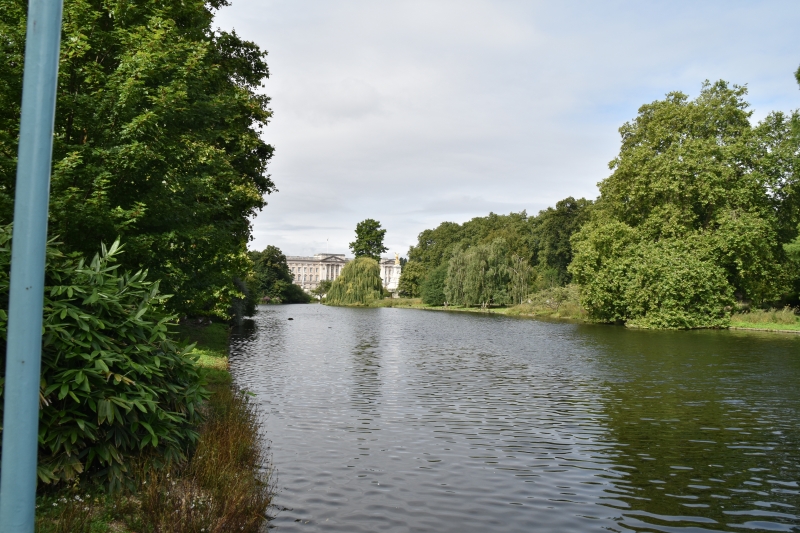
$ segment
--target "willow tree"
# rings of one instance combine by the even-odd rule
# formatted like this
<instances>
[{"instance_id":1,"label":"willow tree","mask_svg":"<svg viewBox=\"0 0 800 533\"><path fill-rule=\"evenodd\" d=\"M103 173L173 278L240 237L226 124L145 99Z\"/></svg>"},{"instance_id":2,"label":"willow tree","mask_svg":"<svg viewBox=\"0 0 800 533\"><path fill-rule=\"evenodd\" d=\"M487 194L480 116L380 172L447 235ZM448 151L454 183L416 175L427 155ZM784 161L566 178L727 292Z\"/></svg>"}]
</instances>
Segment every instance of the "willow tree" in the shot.
<instances>
[{"instance_id":1,"label":"willow tree","mask_svg":"<svg viewBox=\"0 0 800 533\"><path fill-rule=\"evenodd\" d=\"M380 268L377 261L368 256L357 257L343 268L339 277L333 282L326 299L327 303L333 305L367 305L370 301L382 298L382 282L380 276Z\"/></svg>"},{"instance_id":2,"label":"willow tree","mask_svg":"<svg viewBox=\"0 0 800 533\"><path fill-rule=\"evenodd\" d=\"M447 277L445 284L445 295L450 302L456 305L471 306L479 303L482 308L486 308L491 304L501 305L507 303L508 297L509 273L505 242L500 238L491 243L471 247L465 250L456 250L449 261Z\"/></svg>"}]
</instances>

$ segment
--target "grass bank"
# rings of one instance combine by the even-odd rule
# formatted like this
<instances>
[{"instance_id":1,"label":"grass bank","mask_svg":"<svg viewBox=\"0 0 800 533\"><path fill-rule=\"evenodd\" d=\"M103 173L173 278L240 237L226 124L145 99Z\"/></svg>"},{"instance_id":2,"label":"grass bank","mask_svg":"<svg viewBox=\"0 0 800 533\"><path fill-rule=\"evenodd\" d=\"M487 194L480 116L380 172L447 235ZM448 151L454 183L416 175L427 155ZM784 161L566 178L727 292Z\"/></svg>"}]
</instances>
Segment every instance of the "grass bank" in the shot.
<instances>
[{"instance_id":1,"label":"grass bank","mask_svg":"<svg viewBox=\"0 0 800 533\"><path fill-rule=\"evenodd\" d=\"M512 306L491 308L484 310L478 307L429 306L422 303L422 299L416 298L385 299L372 301L369 307L390 307L476 313L500 314L511 316L589 321L587 312L580 306L576 286L549 289L533 294L526 303ZM790 306L782 309L756 310L734 313L731 318L730 329L766 332L800 333L800 317Z\"/></svg>"},{"instance_id":2,"label":"grass bank","mask_svg":"<svg viewBox=\"0 0 800 533\"><path fill-rule=\"evenodd\" d=\"M575 302L561 302L557 303L533 302L513 306L491 307L485 310L478 307L440 306L432 306L424 304L420 298L388 298L380 300L374 300L366 307L380 308L385 307L460 312L491 314L499 314L513 316L551 318L558 318L574 320L587 320L586 312Z\"/></svg>"},{"instance_id":3,"label":"grass bank","mask_svg":"<svg viewBox=\"0 0 800 533\"><path fill-rule=\"evenodd\" d=\"M800 333L800 317L791 307L786 307L782 309L754 310L746 312L734 313L731 318L731 329L756 330L761 331L784 332L790 333L793 332Z\"/></svg>"},{"instance_id":4,"label":"grass bank","mask_svg":"<svg viewBox=\"0 0 800 533\"><path fill-rule=\"evenodd\" d=\"M186 462L157 468L159 457L143 455L137 464L128 465L131 476L127 487L114 494L108 494L90 481L43 491L37 499L36 531L42 533L186 533L239 531L255 533L263 530L274 492L267 444L261 435L259 413L246 394L231 387L231 377L227 369L228 326L224 324L191 321L181 324L175 333L184 340L197 343L195 351L212 395L204 407L205 421L198 429L199 437Z\"/></svg>"}]
</instances>

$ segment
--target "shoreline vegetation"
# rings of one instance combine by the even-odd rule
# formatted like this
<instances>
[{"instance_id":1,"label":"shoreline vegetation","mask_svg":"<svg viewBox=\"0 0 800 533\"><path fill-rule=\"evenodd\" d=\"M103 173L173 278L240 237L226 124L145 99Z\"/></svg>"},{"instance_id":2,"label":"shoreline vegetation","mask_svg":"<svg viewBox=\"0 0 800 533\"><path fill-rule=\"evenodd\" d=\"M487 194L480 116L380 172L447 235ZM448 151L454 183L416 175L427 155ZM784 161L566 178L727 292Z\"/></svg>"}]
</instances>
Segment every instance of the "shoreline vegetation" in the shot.
<instances>
[{"instance_id":1,"label":"shoreline vegetation","mask_svg":"<svg viewBox=\"0 0 800 533\"><path fill-rule=\"evenodd\" d=\"M203 319L183 320L175 329L174 335L186 343L197 343L189 355L196 358L210 395L202 408L204 419L197 429L199 437L184 461L169 465L159 464L159 456L144 454L130 465L130 477L120 490L109 492L101 484L87 480L45 488L37 497L36 532L41 533L102 533L221 532L232 531L259 532L269 519L275 487L268 446L260 429L262 418L247 393L234 388L228 368L228 325Z\"/></svg>"},{"instance_id":2,"label":"shoreline vegetation","mask_svg":"<svg viewBox=\"0 0 800 533\"><path fill-rule=\"evenodd\" d=\"M374 301L359 307L380 308L393 308L492 314L526 318L538 318L577 321L589 323L601 323L590 318L588 314L575 299L557 303L553 301L540 298L538 303L532 299L531 303L526 303L509 306L483 308L479 307L467 307L448 305L425 305L421 298L386 298ZM800 317L789 306L779 310L774 309L766 310L760 309L733 313L729 327L711 329L726 329L743 331L800 334ZM637 326L625 325L634 328Z\"/></svg>"}]
</instances>

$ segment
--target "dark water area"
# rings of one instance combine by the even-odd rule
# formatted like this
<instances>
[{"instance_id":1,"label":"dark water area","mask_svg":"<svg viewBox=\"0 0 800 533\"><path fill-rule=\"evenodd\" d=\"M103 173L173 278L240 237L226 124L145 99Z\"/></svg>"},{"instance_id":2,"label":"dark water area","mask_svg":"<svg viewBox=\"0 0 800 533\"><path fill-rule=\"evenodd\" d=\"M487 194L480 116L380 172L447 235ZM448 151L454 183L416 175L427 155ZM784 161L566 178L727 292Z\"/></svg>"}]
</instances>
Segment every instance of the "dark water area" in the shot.
<instances>
[{"instance_id":1,"label":"dark water area","mask_svg":"<svg viewBox=\"0 0 800 533\"><path fill-rule=\"evenodd\" d=\"M541 532L635 531L639 532L800 531L800 336L722 331L663 332L473 314L396 309L351 309L309 305L261 306L255 318L232 336L231 366L236 384L253 392L264 412L280 489L277 504L284 508L273 522L277 532L463 532L468 531Z\"/></svg>"}]
</instances>

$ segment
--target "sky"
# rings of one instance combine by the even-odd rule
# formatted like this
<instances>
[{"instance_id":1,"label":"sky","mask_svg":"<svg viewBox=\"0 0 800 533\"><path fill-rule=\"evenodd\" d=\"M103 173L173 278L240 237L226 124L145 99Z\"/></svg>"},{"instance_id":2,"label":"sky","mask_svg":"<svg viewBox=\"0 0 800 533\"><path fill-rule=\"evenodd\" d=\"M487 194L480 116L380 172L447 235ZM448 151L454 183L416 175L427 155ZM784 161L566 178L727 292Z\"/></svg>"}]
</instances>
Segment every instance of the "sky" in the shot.
<instances>
[{"instance_id":1,"label":"sky","mask_svg":"<svg viewBox=\"0 0 800 533\"><path fill-rule=\"evenodd\" d=\"M267 51L270 76L263 86L275 115L262 137L276 148L269 172L279 191L267 196L268 205L254 220L252 250L275 244L286 254L347 253L357 222L373 217L386 229L387 255L405 255L420 233L445 221L461 222L490 213L537 212L568 196L597 198L597 183L609 175L608 164L619 152L619 127L636 116L639 107L678 90L696 98L704 80L724 80L748 87L754 123L776 109L786 112L800 108L800 93L794 74L800 64L800 1L578 1L428 0L234 0L216 14L215 26L254 42Z\"/></svg>"}]
</instances>

